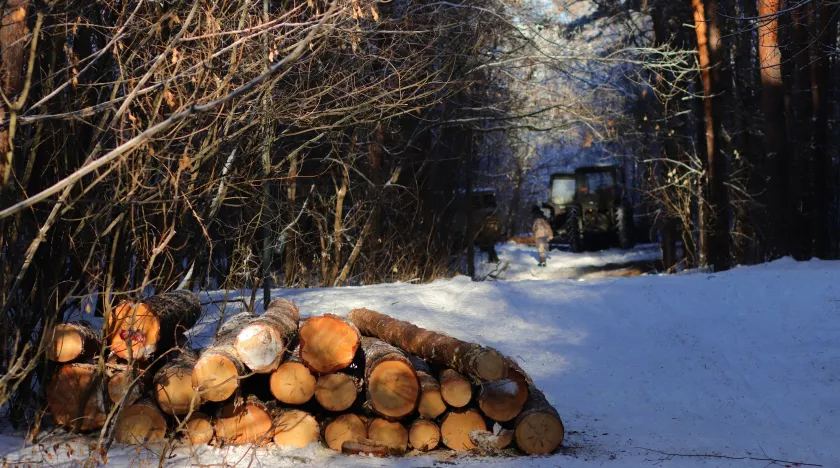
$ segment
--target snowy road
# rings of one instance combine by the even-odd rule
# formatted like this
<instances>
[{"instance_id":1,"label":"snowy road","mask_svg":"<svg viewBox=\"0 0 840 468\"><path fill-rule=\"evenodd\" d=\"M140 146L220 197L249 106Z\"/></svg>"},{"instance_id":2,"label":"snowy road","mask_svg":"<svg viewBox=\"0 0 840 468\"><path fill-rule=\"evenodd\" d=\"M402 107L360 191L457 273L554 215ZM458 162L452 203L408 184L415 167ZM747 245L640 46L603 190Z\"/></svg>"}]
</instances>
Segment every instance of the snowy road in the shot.
<instances>
[{"instance_id":1,"label":"snowy road","mask_svg":"<svg viewBox=\"0 0 840 468\"><path fill-rule=\"evenodd\" d=\"M766 467L769 461L693 457L699 454L778 459L838 468L840 462L840 262L796 263L784 260L767 265L737 269L728 273L597 279L593 280L547 279L527 281L473 282L464 277L421 285L394 284L337 289L279 290L275 294L295 300L304 314L347 313L351 308L365 306L428 327L493 346L519 360L563 416L569 434L561 452L549 457L519 458L466 458L444 461L467 467ZM220 449L178 450L170 465L194 467L194 463L249 466L424 467L440 465L442 455L388 459L338 456L318 446L296 451L232 447ZM26 459L67 466L87 449L76 442L76 455L46 459L42 447L19 448L21 438L5 437L0 442L10 461ZM114 467L156 458L153 451L114 447L108 457ZM212 311L193 332L199 345L211 334L218 311ZM662 455L656 451L682 454L686 457Z\"/></svg>"}]
</instances>

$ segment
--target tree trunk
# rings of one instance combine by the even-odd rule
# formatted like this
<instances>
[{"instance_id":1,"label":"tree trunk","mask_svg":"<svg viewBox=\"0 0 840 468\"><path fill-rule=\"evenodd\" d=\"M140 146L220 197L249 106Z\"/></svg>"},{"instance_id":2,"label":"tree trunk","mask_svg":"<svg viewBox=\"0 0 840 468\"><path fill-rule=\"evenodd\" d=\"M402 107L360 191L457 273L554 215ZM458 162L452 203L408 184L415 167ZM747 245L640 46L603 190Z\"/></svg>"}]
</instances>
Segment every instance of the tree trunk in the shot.
<instances>
[{"instance_id":1,"label":"tree trunk","mask_svg":"<svg viewBox=\"0 0 840 468\"><path fill-rule=\"evenodd\" d=\"M535 387L531 386L529 390L530 397L523 410L515 421L515 438L520 449L530 455L544 455L552 453L559 447L564 438L564 426L558 413L548 402L543 393Z\"/></svg>"},{"instance_id":2,"label":"tree trunk","mask_svg":"<svg viewBox=\"0 0 840 468\"><path fill-rule=\"evenodd\" d=\"M397 320L369 309L355 309L349 313L348 319L356 325L363 334L379 338L390 344L420 357L453 369L480 382L500 380L506 376L507 366L504 358L495 350L456 339L443 334L419 328L408 322Z\"/></svg>"},{"instance_id":3,"label":"tree trunk","mask_svg":"<svg viewBox=\"0 0 840 468\"><path fill-rule=\"evenodd\" d=\"M294 303L285 299L277 298L270 303L263 314L244 327L237 336L234 346L240 359L248 368L257 373L269 373L275 370L280 364L290 343L295 339L298 330L299 312Z\"/></svg>"},{"instance_id":4,"label":"tree trunk","mask_svg":"<svg viewBox=\"0 0 840 468\"><path fill-rule=\"evenodd\" d=\"M463 411L450 411L443 419L440 427L442 441L444 445L453 450L460 451L465 451L475 448L475 444L470 439L470 435L474 430L487 431L485 420L478 411L471 409Z\"/></svg>"},{"instance_id":5,"label":"tree trunk","mask_svg":"<svg viewBox=\"0 0 840 468\"><path fill-rule=\"evenodd\" d=\"M270 378L270 389L275 398L282 403L293 405L298 405L303 404L311 400L315 392L316 379L300 358L299 355L299 347L296 347L290 357L273 372Z\"/></svg>"},{"instance_id":6,"label":"tree trunk","mask_svg":"<svg viewBox=\"0 0 840 468\"><path fill-rule=\"evenodd\" d=\"M0 72L0 87L7 98L13 102L23 86L22 76L26 54L26 44L25 37L28 32L26 22L29 0L5 0L0 8ZM8 182L12 167L13 159L13 151L9 141L10 134L8 125L0 125L0 189L4 188ZM9 117L9 110L4 102L0 102L0 122L6 121Z\"/></svg>"},{"instance_id":7,"label":"tree trunk","mask_svg":"<svg viewBox=\"0 0 840 468\"><path fill-rule=\"evenodd\" d=\"M106 388L110 401L114 404L130 405L139 400L146 394L151 385L151 376L148 371L148 368L138 366L136 362L133 366L123 362L119 362L119 358L111 357L106 362L105 376Z\"/></svg>"},{"instance_id":8,"label":"tree trunk","mask_svg":"<svg viewBox=\"0 0 840 468\"><path fill-rule=\"evenodd\" d=\"M501 380L503 381L490 382L482 384L479 392L478 399L479 407L486 416L495 421L502 422L506 422L514 419L522 410L526 401L522 396L522 392L518 383L513 380Z\"/></svg>"},{"instance_id":9,"label":"tree trunk","mask_svg":"<svg viewBox=\"0 0 840 468\"><path fill-rule=\"evenodd\" d=\"M362 455L384 457L390 454L390 449L387 447L367 438L361 438L363 439L350 440L344 441L341 446L341 452L347 455Z\"/></svg>"},{"instance_id":10,"label":"tree trunk","mask_svg":"<svg viewBox=\"0 0 840 468\"><path fill-rule=\"evenodd\" d=\"M194 445L206 444L210 442L214 435L214 429L213 424L209 416L200 412L193 412L187 422L183 431L184 435L191 444Z\"/></svg>"},{"instance_id":11,"label":"tree trunk","mask_svg":"<svg viewBox=\"0 0 840 468\"><path fill-rule=\"evenodd\" d=\"M310 414L300 410L293 409L289 409L281 412L279 416L275 419L274 440L275 444L282 447L293 447L302 448L310 444L320 440L320 427L318 421Z\"/></svg>"},{"instance_id":12,"label":"tree trunk","mask_svg":"<svg viewBox=\"0 0 840 468\"><path fill-rule=\"evenodd\" d=\"M274 415L272 407L250 395L244 402L234 401L225 403L218 411L215 421L215 427L216 437L223 442L234 445L255 444L261 445L271 441Z\"/></svg>"},{"instance_id":13,"label":"tree trunk","mask_svg":"<svg viewBox=\"0 0 840 468\"><path fill-rule=\"evenodd\" d=\"M137 402L123 409L114 428L115 440L120 443L142 445L149 442L160 441L166 439L167 424L163 414L157 406L150 400L146 399Z\"/></svg>"},{"instance_id":14,"label":"tree trunk","mask_svg":"<svg viewBox=\"0 0 840 468\"><path fill-rule=\"evenodd\" d=\"M300 356L309 368L319 373L329 373L343 369L351 364L359 347L360 333L355 325L340 317L330 314L310 318L300 326L299 336L300 348Z\"/></svg>"},{"instance_id":15,"label":"tree trunk","mask_svg":"<svg viewBox=\"0 0 840 468\"><path fill-rule=\"evenodd\" d=\"M435 419L446 411L447 407L442 397L440 385L437 379L433 377L430 369L426 362L415 356L411 356L410 358L419 379L421 390L420 400L418 406L418 412L422 418Z\"/></svg>"},{"instance_id":16,"label":"tree trunk","mask_svg":"<svg viewBox=\"0 0 840 468\"><path fill-rule=\"evenodd\" d=\"M193 371L197 361L197 355L192 349L186 349L177 357L173 359L162 367L155 373L154 380L155 398L162 411L170 415L186 415L191 410L197 409L202 403L202 398L196 394L192 384Z\"/></svg>"},{"instance_id":17,"label":"tree trunk","mask_svg":"<svg viewBox=\"0 0 840 468\"><path fill-rule=\"evenodd\" d=\"M65 363L77 360L91 359L101 348L101 342L98 330L94 331L89 323L85 321L80 321L74 323L58 324L53 327L51 333L47 333L44 338L48 340L47 351L50 360L61 363Z\"/></svg>"},{"instance_id":18,"label":"tree trunk","mask_svg":"<svg viewBox=\"0 0 840 468\"><path fill-rule=\"evenodd\" d=\"M233 316L219 329L213 344L202 352L194 368L192 376L192 385L203 399L215 402L221 402L232 396L240 386L240 378L247 373L246 368L237 355L234 345L237 336L241 330L257 317L253 314L244 312Z\"/></svg>"},{"instance_id":19,"label":"tree trunk","mask_svg":"<svg viewBox=\"0 0 840 468\"><path fill-rule=\"evenodd\" d=\"M434 450L439 445L441 437L440 428L434 421L423 419L418 419L410 426L409 433L409 442L414 449L421 451L427 451Z\"/></svg>"},{"instance_id":20,"label":"tree trunk","mask_svg":"<svg viewBox=\"0 0 840 468\"><path fill-rule=\"evenodd\" d=\"M759 0L759 15L761 19L758 26L758 51L761 71L762 95L765 124L765 148L768 163L767 206L770 213L769 218L771 220L770 251L771 256L783 256L790 252L788 223L786 212L782 208L787 206L789 188L787 182L790 165L789 161L785 112L784 92L781 64L781 52L779 44L779 13L782 0Z\"/></svg>"},{"instance_id":21,"label":"tree trunk","mask_svg":"<svg viewBox=\"0 0 840 468\"><path fill-rule=\"evenodd\" d=\"M472 398L472 385L466 378L456 371L452 369L444 369L439 376L441 391L441 396L446 403L455 408L461 408L469 404Z\"/></svg>"},{"instance_id":22,"label":"tree trunk","mask_svg":"<svg viewBox=\"0 0 840 468\"><path fill-rule=\"evenodd\" d=\"M717 0L693 0L695 27L697 37L700 67L704 95L705 165L707 176L706 207L704 205L701 235L701 258L718 271L729 269L729 219L725 180L726 165L722 148L721 136L726 84L731 80L725 47L721 41L722 35L719 16L721 12Z\"/></svg>"},{"instance_id":23,"label":"tree trunk","mask_svg":"<svg viewBox=\"0 0 840 468\"><path fill-rule=\"evenodd\" d=\"M413 366L403 351L380 340L367 337L363 337L361 344L365 359L365 379L367 387L367 399L373 412L389 418L400 418L409 414L414 411L418 404L420 393L420 384Z\"/></svg>"},{"instance_id":24,"label":"tree trunk","mask_svg":"<svg viewBox=\"0 0 840 468\"><path fill-rule=\"evenodd\" d=\"M357 396L361 390L362 384L360 380L350 375L343 373L330 373L319 377L315 386L315 397L319 404L326 410L338 412L348 410L357 400Z\"/></svg>"},{"instance_id":25,"label":"tree trunk","mask_svg":"<svg viewBox=\"0 0 840 468\"><path fill-rule=\"evenodd\" d=\"M123 359L147 360L156 352L165 352L172 348L182 335L197 323L201 313L201 305L198 296L187 290L177 290L144 299L139 303L124 302L113 310L108 321L108 330L111 351Z\"/></svg>"}]
</instances>

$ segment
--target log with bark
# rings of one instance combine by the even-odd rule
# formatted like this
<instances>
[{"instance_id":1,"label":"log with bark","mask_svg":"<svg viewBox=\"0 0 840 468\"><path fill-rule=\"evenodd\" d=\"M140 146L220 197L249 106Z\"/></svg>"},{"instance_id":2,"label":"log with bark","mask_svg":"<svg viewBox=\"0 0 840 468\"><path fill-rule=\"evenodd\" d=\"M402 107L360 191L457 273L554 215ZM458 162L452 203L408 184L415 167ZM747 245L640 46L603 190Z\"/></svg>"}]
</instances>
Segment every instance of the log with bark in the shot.
<instances>
[{"instance_id":1,"label":"log with bark","mask_svg":"<svg viewBox=\"0 0 840 468\"><path fill-rule=\"evenodd\" d=\"M519 385L516 381L509 379L499 381L482 383L477 400L480 408L485 415L494 421L505 422L513 420L522 410L526 401L522 396L522 392ZM513 376L512 371L507 375Z\"/></svg>"},{"instance_id":2,"label":"log with bark","mask_svg":"<svg viewBox=\"0 0 840 468\"><path fill-rule=\"evenodd\" d=\"M77 363L62 365L53 376L47 385L46 396L48 407L56 423L70 430L81 431L88 431L101 428L104 424L107 416L105 400L105 391L102 377L97 377L97 366L90 364Z\"/></svg>"},{"instance_id":3,"label":"log with bark","mask_svg":"<svg viewBox=\"0 0 840 468\"><path fill-rule=\"evenodd\" d=\"M368 438L378 444L387 447L392 453L401 453L407 450L409 439L409 434L405 427L400 422L394 422L381 418L374 418L368 422Z\"/></svg>"},{"instance_id":4,"label":"log with bark","mask_svg":"<svg viewBox=\"0 0 840 468\"><path fill-rule=\"evenodd\" d=\"M202 352L194 367L191 379L193 388L197 390L202 398L209 401L220 402L230 398L240 386L240 379L247 374L246 368L239 358L233 345L239 332L256 317L247 311L233 316L221 326L212 345Z\"/></svg>"},{"instance_id":5,"label":"log with bark","mask_svg":"<svg viewBox=\"0 0 840 468\"><path fill-rule=\"evenodd\" d=\"M453 369L480 382L500 380L506 377L507 367L505 360L501 354L490 348L456 339L443 334L423 329L408 322L398 320L368 309L355 309L349 313L348 318L363 334L373 336L420 357Z\"/></svg>"},{"instance_id":6,"label":"log with bark","mask_svg":"<svg viewBox=\"0 0 840 468\"><path fill-rule=\"evenodd\" d=\"M351 375L344 373L337 372L320 376L317 380L315 387L315 397L319 404L326 410L338 412L347 410L356 402L358 393L360 393L362 386L361 381L357 378Z\"/></svg>"},{"instance_id":7,"label":"log with bark","mask_svg":"<svg viewBox=\"0 0 840 468\"><path fill-rule=\"evenodd\" d=\"M106 363L105 371L106 387L109 399L114 404L120 404L127 406L132 404L140 399L146 394L149 387L150 380L147 372L147 368L136 361L134 367L120 360L114 356L110 356Z\"/></svg>"},{"instance_id":8,"label":"log with bark","mask_svg":"<svg viewBox=\"0 0 840 468\"><path fill-rule=\"evenodd\" d=\"M200 412L193 412L190 416L183 429L183 433L187 440L193 445L206 444L210 442L214 435L214 428L212 420L207 414Z\"/></svg>"},{"instance_id":9,"label":"log with bark","mask_svg":"<svg viewBox=\"0 0 840 468\"><path fill-rule=\"evenodd\" d=\"M441 439L444 445L453 450L460 451L469 450L475 448L475 444L470 440L470 434L475 430L486 431L487 427L484 418L478 411L471 409L465 410L455 410L451 411L444 416L440 426L441 434Z\"/></svg>"},{"instance_id":10,"label":"log with bark","mask_svg":"<svg viewBox=\"0 0 840 468\"><path fill-rule=\"evenodd\" d=\"M198 296L187 290L176 290L144 299L137 303L126 301L117 306L110 315L107 328L111 352L128 361L129 357L139 360L147 360L157 351L165 351L173 347L184 333L195 325L201 315L201 305Z\"/></svg>"},{"instance_id":11,"label":"log with bark","mask_svg":"<svg viewBox=\"0 0 840 468\"><path fill-rule=\"evenodd\" d=\"M154 376L154 396L162 411L170 415L184 415L201 405L202 399L195 391L192 384L192 374L197 361L197 353L190 349L184 349L175 357L158 370Z\"/></svg>"},{"instance_id":12,"label":"log with bark","mask_svg":"<svg viewBox=\"0 0 840 468\"><path fill-rule=\"evenodd\" d=\"M415 356L411 356L410 358L418 377L421 388L421 394L417 410L421 417L431 419L435 419L445 412L447 408L446 404L442 398L440 385L438 381L432 374L431 370L426 362Z\"/></svg>"},{"instance_id":13,"label":"log with bark","mask_svg":"<svg viewBox=\"0 0 840 468\"><path fill-rule=\"evenodd\" d=\"M143 399L123 408L114 427L115 440L120 443L129 444L143 444L149 442L165 440L167 430L167 423L162 412L151 400Z\"/></svg>"},{"instance_id":14,"label":"log with bark","mask_svg":"<svg viewBox=\"0 0 840 468\"><path fill-rule=\"evenodd\" d=\"M383 457L388 456L391 450L387 447L376 442L370 439L345 440L341 446L341 452L348 455L363 455Z\"/></svg>"},{"instance_id":15,"label":"log with bark","mask_svg":"<svg viewBox=\"0 0 840 468\"><path fill-rule=\"evenodd\" d=\"M217 439L228 444L239 445L252 443L259 444L267 443L273 436L273 430L274 408L253 396L250 396L243 400L236 398L220 406L215 419L215 432Z\"/></svg>"},{"instance_id":16,"label":"log with bark","mask_svg":"<svg viewBox=\"0 0 840 468\"><path fill-rule=\"evenodd\" d=\"M439 375L441 391L441 396L444 401L451 406L457 408L461 408L469 404L472 399L472 386L469 380L453 369L444 369Z\"/></svg>"},{"instance_id":17,"label":"log with bark","mask_svg":"<svg viewBox=\"0 0 840 468\"><path fill-rule=\"evenodd\" d=\"M268 306L263 314L244 327L237 335L234 346L242 362L251 370L256 373L269 373L275 370L280 364L287 349L296 336L298 329L299 311L293 302L280 298L272 301Z\"/></svg>"},{"instance_id":18,"label":"log with bark","mask_svg":"<svg viewBox=\"0 0 840 468\"><path fill-rule=\"evenodd\" d=\"M47 335L47 352L50 360L61 363L67 363L73 361L91 359L101 348L100 334L85 320L72 323L56 324Z\"/></svg>"},{"instance_id":19,"label":"log with bark","mask_svg":"<svg viewBox=\"0 0 840 468\"><path fill-rule=\"evenodd\" d=\"M409 430L409 440L412 447L420 451L427 451L434 450L439 445L441 437L440 427L435 422L424 419L417 419L411 426Z\"/></svg>"},{"instance_id":20,"label":"log with bark","mask_svg":"<svg viewBox=\"0 0 840 468\"><path fill-rule=\"evenodd\" d=\"M368 337L363 337L361 343L365 360L365 379L367 387L367 401L373 411L380 415L390 418L400 418L413 412L417 406L420 394L420 385L417 375L411 362L403 351L380 340Z\"/></svg>"},{"instance_id":21,"label":"log with bark","mask_svg":"<svg viewBox=\"0 0 840 468\"><path fill-rule=\"evenodd\" d=\"M515 420L515 429L514 434L517 444L521 450L530 455L541 455L553 453L560 445L564 438L564 426L558 413L548 402L543 393L531 385L529 389L529 398L522 411Z\"/></svg>"},{"instance_id":22,"label":"log with bark","mask_svg":"<svg viewBox=\"0 0 840 468\"><path fill-rule=\"evenodd\" d=\"M273 440L279 446L296 447L301 448L320 440L320 425L314 416L309 413L295 409L288 409L281 412L275 420L275 424Z\"/></svg>"},{"instance_id":23,"label":"log with bark","mask_svg":"<svg viewBox=\"0 0 840 468\"><path fill-rule=\"evenodd\" d=\"M286 361L279 366L271 375L269 384L271 392L276 399L283 403L294 405L298 405L303 404L311 400L315 393L316 378L301 360L299 356L299 346L289 357Z\"/></svg>"},{"instance_id":24,"label":"log with bark","mask_svg":"<svg viewBox=\"0 0 840 468\"><path fill-rule=\"evenodd\" d=\"M359 416L354 414L343 414L325 424L323 441L330 448L336 451L342 451L342 444L348 441L355 442L367 438L367 429L365 424Z\"/></svg>"},{"instance_id":25,"label":"log with bark","mask_svg":"<svg viewBox=\"0 0 840 468\"><path fill-rule=\"evenodd\" d=\"M322 316L312 317L300 325L299 336L300 356L310 369L321 374L335 372L345 368L352 363L358 349L360 340L359 330L353 324L342 318L331 314L326 314Z\"/></svg>"}]
</instances>

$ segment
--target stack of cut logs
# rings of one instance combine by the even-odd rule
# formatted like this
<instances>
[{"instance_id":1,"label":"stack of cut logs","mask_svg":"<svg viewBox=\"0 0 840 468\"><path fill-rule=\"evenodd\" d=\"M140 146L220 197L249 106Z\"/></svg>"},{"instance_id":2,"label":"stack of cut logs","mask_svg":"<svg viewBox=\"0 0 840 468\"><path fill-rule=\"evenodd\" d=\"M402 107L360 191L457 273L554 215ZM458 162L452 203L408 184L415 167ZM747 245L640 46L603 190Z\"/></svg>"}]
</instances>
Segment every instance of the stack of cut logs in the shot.
<instances>
[{"instance_id":1,"label":"stack of cut logs","mask_svg":"<svg viewBox=\"0 0 840 468\"><path fill-rule=\"evenodd\" d=\"M221 324L210 347L197 352L185 346L184 332L195 325L202 311L197 295L180 290L117 306L106 323L104 344L88 323L58 324L48 337L48 355L58 365L47 387L47 403L56 423L74 431L94 431L112 423L116 441L123 443L146 443L175 435L193 443L237 444L262 443L301 447L319 441L340 452L394 455L413 449L426 452L441 446L454 450L498 451L515 445L526 454L549 454L563 442L564 427L558 414L521 368L512 360L489 348L466 342L364 309L352 310L346 318L328 314L301 320L296 305L284 299L273 300L262 315L239 313Z\"/></svg>"}]
</instances>

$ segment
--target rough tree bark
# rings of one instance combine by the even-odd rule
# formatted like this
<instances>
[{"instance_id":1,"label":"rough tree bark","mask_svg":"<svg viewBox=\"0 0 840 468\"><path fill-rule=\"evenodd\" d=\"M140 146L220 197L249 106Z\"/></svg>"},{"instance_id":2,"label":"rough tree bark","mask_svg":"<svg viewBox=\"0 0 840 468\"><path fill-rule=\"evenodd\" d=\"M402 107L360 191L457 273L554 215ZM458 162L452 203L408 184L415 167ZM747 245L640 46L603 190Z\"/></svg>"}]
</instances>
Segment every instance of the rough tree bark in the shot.
<instances>
[{"instance_id":1,"label":"rough tree bark","mask_svg":"<svg viewBox=\"0 0 840 468\"><path fill-rule=\"evenodd\" d=\"M280 364L290 343L295 339L298 329L299 311L293 302L278 297L270 303L263 314L244 327L237 335L234 346L240 359L248 368L257 373L268 373L274 371Z\"/></svg>"}]
</instances>

